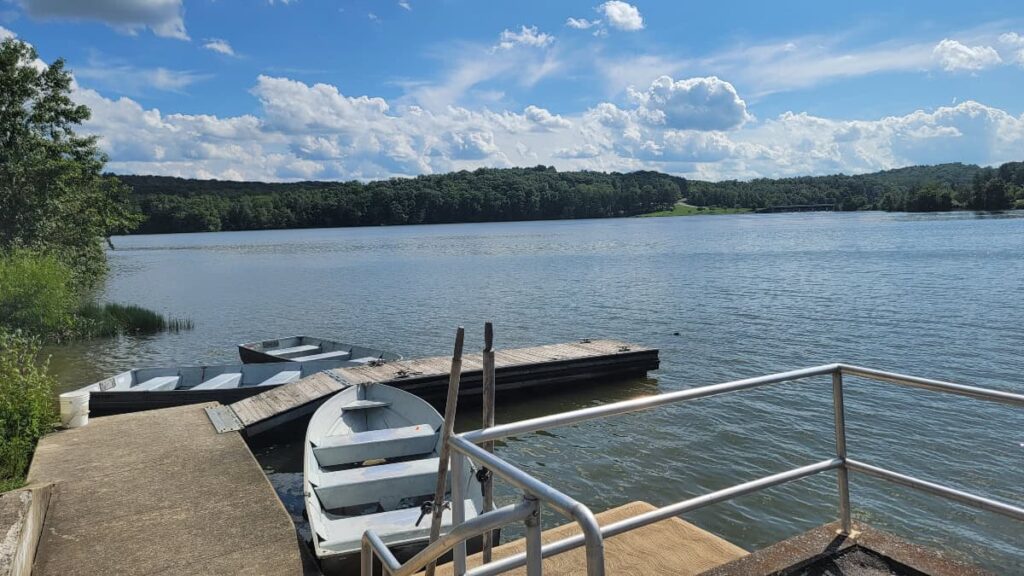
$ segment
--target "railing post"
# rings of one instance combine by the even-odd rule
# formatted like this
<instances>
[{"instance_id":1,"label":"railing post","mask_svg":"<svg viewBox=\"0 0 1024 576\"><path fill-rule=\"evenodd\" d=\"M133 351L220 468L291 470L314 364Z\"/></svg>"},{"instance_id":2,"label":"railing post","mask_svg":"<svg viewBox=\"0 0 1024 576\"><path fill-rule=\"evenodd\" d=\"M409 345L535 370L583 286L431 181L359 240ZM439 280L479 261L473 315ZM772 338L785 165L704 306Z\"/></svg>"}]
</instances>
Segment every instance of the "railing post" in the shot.
<instances>
[{"instance_id":1,"label":"railing post","mask_svg":"<svg viewBox=\"0 0 1024 576\"><path fill-rule=\"evenodd\" d=\"M373 564L374 556L371 545L368 539L364 537L361 543L361 565L360 576L373 576Z\"/></svg>"},{"instance_id":2,"label":"railing post","mask_svg":"<svg viewBox=\"0 0 1024 576\"><path fill-rule=\"evenodd\" d=\"M459 453L450 454L451 466L452 517L451 531L465 522L465 487L463 483L465 456ZM453 566L455 576L463 576L466 571L467 550L465 540L455 545L453 552Z\"/></svg>"},{"instance_id":3,"label":"railing post","mask_svg":"<svg viewBox=\"0 0 1024 576\"><path fill-rule=\"evenodd\" d=\"M832 374L836 451L837 457L844 463L836 470L838 487L840 531L844 534L848 534L852 531L848 471L846 463L847 455L844 399L842 370L838 366Z\"/></svg>"},{"instance_id":4,"label":"railing post","mask_svg":"<svg viewBox=\"0 0 1024 576\"><path fill-rule=\"evenodd\" d=\"M533 511L524 521L525 527L525 531L527 563L527 576L542 576L542 565L543 561L540 518L540 512L541 508L540 501L535 497L529 494L524 494L524 499L532 503Z\"/></svg>"},{"instance_id":5,"label":"railing post","mask_svg":"<svg viewBox=\"0 0 1024 576\"><path fill-rule=\"evenodd\" d=\"M493 348L493 325L488 321L485 325L485 344L482 354L482 362L483 366L482 381L483 408L482 410L483 428L493 427L495 423L496 384L495 355ZM493 486L493 475L484 468L482 484L483 512L488 512L494 509ZM484 565L492 562L493 534L489 532L482 535L482 559ZM489 453L494 453L494 442L485 442L480 446Z\"/></svg>"}]
</instances>

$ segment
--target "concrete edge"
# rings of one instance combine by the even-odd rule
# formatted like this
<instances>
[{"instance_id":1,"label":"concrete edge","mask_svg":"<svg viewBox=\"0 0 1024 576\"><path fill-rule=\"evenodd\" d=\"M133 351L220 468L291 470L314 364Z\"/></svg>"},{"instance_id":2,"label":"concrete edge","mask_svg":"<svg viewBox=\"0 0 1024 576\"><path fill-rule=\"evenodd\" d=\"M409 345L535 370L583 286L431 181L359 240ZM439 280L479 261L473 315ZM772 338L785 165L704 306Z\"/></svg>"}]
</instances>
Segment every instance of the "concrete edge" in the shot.
<instances>
[{"instance_id":1,"label":"concrete edge","mask_svg":"<svg viewBox=\"0 0 1024 576\"><path fill-rule=\"evenodd\" d=\"M41 536L46 514L55 484L40 484L42 485L28 486L5 493L0 497L21 499L22 503L17 513L18 517L8 530L6 536L0 543L0 576L29 576L32 572L36 552ZM12 545L13 550L8 550L7 545Z\"/></svg>"}]
</instances>

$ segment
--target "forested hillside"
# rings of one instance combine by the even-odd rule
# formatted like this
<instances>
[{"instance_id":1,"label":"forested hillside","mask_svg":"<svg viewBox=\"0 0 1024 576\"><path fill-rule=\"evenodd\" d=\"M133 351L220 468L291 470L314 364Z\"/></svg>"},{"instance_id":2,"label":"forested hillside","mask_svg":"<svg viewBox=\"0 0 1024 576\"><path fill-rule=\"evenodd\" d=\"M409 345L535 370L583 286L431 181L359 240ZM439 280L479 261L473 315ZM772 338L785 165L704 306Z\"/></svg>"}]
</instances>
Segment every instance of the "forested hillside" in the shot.
<instances>
[{"instance_id":1,"label":"forested hillside","mask_svg":"<svg viewBox=\"0 0 1024 576\"><path fill-rule=\"evenodd\" d=\"M844 175L714 182L692 181L656 172L612 173L588 172L559 172L551 167L489 169L371 182L315 182L273 183L197 180L155 176L119 176L134 190L133 197L145 219L138 232L150 233L527 220L631 216L670 208L680 198L695 206L756 209L798 204L834 204L837 210L933 211L958 209L997 210L1024 206L1024 163L1015 162L994 169L958 163L904 168L855 176Z\"/></svg>"},{"instance_id":2,"label":"forested hillside","mask_svg":"<svg viewBox=\"0 0 1024 576\"><path fill-rule=\"evenodd\" d=\"M807 204L834 204L838 210L879 209L893 211L931 211L961 209L998 210L1024 206L1023 163L1015 162L994 169L957 163L928 166L915 166L855 176L838 175L742 181L703 182L690 180L688 202L695 205L760 209L775 206Z\"/></svg>"},{"instance_id":3,"label":"forested hillside","mask_svg":"<svg viewBox=\"0 0 1024 576\"><path fill-rule=\"evenodd\" d=\"M373 182L305 182L276 184L185 179L150 176L120 176L121 180L134 189L134 197L146 219L137 231L149 233L438 223L587 218L629 216L669 208L687 192L685 179L653 172L636 172L628 174L589 172L560 172L541 166L534 168L487 169Z\"/></svg>"}]
</instances>

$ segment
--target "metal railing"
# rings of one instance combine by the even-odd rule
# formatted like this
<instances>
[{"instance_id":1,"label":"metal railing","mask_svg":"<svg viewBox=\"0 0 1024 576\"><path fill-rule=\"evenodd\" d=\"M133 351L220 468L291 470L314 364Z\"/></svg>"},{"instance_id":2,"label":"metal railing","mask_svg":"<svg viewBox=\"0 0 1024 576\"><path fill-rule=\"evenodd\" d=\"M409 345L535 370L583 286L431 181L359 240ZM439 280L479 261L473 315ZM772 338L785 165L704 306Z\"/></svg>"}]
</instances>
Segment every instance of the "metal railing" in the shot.
<instances>
[{"instance_id":1,"label":"metal railing","mask_svg":"<svg viewBox=\"0 0 1024 576\"><path fill-rule=\"evenodd\" d=\"M849 471L871 476L1015 519L1024 522L1024 508L927 481L851 459L847 456L843 379L846 375L1023 407L1024 395L963 385L843 364L829 364L820 366L645 397L494 426L452 436L449 442L451 449L483 466L523 493L523 500L518 504L483 513L466 522L460 509L453 516L451 530L404 564L399 563L381 540L370 530L362 540L362 576L372 576L374 559L379 558L387 575L410 576L453 549L455 575L487 576L526 566L528 576L541 576L542 558L585 546L588 576L604 576L604 539L716 503L830 470L837 470L840 532L851 532L851 510L849 498ZM601 527L588 507L480 447L482 443L605 417L780 383L831 374L835 433L835 455L824 460L692 498ZM467 571L465 542L495 528L521 521L526 525L526 551ZM543 504L580 525L581 534L543 545L540 540L539 515ZM463 501L465 487L456 481L452 486L452 501ZM455 467L462 458L452 458L454 477L461 477Z\"/></svg>"}]
</instances>

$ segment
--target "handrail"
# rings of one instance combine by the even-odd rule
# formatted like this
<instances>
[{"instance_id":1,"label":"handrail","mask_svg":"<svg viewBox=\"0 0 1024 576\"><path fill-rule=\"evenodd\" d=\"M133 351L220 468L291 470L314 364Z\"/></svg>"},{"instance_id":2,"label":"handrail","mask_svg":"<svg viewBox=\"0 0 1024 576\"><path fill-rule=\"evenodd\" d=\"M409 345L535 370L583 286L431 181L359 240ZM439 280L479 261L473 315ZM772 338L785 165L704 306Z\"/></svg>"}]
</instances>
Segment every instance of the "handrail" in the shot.
<instances>
[{"instance_id":1,"label":"handrail","mask_svg":"<svg viewBox=\"0 0 1024 576\"><path fill-rule=\"evenodd\" d=\"M437 539L401 566L391 565L390 570L392 576L410 576L421 570L460 543L506 525L523 520L536 513L536 502L524 500L517 504L506 506L478 516L459 525ZM363 536L363 547L370 546L382 558L394 558L389 549L372 531L368 530Z\"/></svg>"},{"instance_id":2,"label":"handrail","mask_svg":"<svg viewBox=\"0 0 1024 576\"><path fill-rule=\"evenodd\" d=\"M1018 520L1024 521L1024 508L870 465L847 457L843 379L845 375L1024 407L1024 394L974 387L840 363L835 363L639 398L489 427L452 436L449 441L450 448L487 468L524 493L524 501L518 505L482 514L455 527L404 565L400 565L376 534L368 530L363 537L363 576L371 576L370 564L375 554L382 559L385 571L393 576L408 576L455 547L457 571L465 570L465 552L456 545L491 529L520 520L521 507L530 506L532 513L525 518L527 529L527 551L464 572L468 576L489 576L526 565L528 576L540 575L541 559L585 545L589 576L601 576L604 571L603 539L648 525L693 510L742 495L830 470L838 471L840 532L848 533L851 528L847 471L868 475ZM508 437L731 392L824 375L831 375L835 424L836 454L833 458L764 477L689 499L601 527L589 508L477 445ZM541 546L536 519L541 501L580 525L583 533ZM504 512L500 517L495 514L515 508L516 513Z\"/></svg>"},{"instance_id":3,"label":"handrail","mask_svg":"<svg viewBox=\"0 0 1024 576\"><path fill-rule=\"evenodd\" d=\"M603 537L608 538L694 510L753 492L813 475L840 467L843 463L838 459L830 459L777 474L754 480L683 501L635 516L601 527L600 531ZM520 553L467 572L467 576L490 576L526 565L527 557L526 553ZM544 545L542 549L542 556L546 558L585 545L585 538L580 534Z\"/></svg>"}]
</instances>

